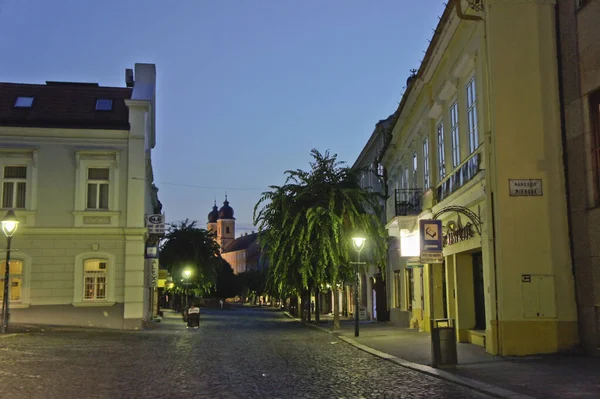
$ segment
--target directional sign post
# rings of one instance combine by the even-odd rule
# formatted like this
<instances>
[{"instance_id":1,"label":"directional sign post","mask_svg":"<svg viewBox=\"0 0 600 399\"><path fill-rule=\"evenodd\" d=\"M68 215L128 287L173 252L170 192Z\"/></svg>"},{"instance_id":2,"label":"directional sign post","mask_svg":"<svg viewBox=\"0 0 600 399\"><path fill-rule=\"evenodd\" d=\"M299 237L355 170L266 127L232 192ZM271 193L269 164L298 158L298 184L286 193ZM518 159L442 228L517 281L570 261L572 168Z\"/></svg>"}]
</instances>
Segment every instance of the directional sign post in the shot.
<instances>
[{"instance_id":1,"label":"directional sign post","mask_svg":"<svg viewBox=\"0 0 600 399\"><path fill-rule=\"evenodd\" d=\"M442 263L443 259L442 251L443 247L442 236L442 225L440 220L433 220L423 219L419 221L420 246L421 258L421 262L426 264L437 263Z\"/></svg>"}]
</instances>

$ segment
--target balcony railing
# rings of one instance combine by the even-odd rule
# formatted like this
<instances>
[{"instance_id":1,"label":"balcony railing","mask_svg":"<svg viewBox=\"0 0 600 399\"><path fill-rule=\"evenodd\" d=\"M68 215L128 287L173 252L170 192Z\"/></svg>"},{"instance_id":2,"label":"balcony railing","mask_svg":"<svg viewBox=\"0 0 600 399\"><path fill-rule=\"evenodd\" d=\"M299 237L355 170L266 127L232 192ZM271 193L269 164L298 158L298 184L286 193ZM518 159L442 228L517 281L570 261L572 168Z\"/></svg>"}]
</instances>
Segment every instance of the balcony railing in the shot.
<instances>
[{"instance_id":1,"label":"balcony railing","mask_svg":"<svg viewBox=\"0 0 600 399\"><path fill-rule=\"evenodd\" d=\"M404 216L417 215L421 213L422 209L422 204L423 190L419 188L412 189L394 189L395 205L395 216Z\"/></svg>"},{"instance_id":2,"label":"balcony railing","mask_svg":"<svg viewBox=\"0 0 600 399\"><path fill-rule=\"evenodd\" d=\"M467 160L440 184L436 187L436 198L438 203L442 201L463 186L469 181L475 177L479 170L481 159L480 153L475 153L472 157Z\"/></svg>"}]
</instances>

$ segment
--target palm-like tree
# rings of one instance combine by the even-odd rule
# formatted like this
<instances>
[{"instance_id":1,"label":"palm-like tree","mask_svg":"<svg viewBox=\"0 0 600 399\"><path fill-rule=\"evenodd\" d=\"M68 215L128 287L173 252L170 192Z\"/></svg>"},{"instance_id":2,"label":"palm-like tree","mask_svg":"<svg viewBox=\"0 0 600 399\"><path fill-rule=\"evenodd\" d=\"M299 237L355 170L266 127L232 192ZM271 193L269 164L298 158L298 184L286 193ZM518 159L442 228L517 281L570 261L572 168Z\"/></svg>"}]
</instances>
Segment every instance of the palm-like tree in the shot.
<instances>
[{"instance_id":1,"label":"palm-like tree","mask_svg":"<svg viewBox=\"0 0 600 399\"><path fill-rule=\"evenodd\" d=\"M269 260L269 280L279 292L302 291L317 287L323 283L330 283L333 288L345 277L352 275L350 260L351 236L358 231L368 236L373 260L384 268L387 248L387 235L378 215L380 211L379 196L362 189L359 184L359 171L345 166L343 162L337 161L337 156L326 152L322 154L314 148L311 152L313 159L310 171L297 170L284 172L287 176L284 186L270 186L271 191L265 192L254 208L254 222L259 228L259 242ZM339 328L339 317L337 295L335 295L334 308L334 328Z\"/></svg>"}]
</instances>

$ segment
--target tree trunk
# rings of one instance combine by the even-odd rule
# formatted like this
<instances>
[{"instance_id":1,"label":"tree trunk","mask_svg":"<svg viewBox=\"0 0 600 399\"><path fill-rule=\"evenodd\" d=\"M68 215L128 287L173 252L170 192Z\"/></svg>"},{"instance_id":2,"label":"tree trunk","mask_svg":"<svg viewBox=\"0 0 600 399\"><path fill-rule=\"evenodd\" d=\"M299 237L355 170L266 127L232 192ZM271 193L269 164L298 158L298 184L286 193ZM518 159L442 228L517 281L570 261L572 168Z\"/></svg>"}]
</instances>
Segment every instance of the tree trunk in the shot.
<instances>
[{"instance_id":1,"label":"tree trunk","mask_svg":"<svg viewBox=\"0 0 600 399\"><path fill-rule=\"evenodd\" d=\"M348 317L349 315L348 303L348 299L346 287L345 283L342 283L342 314L344 317Z\"/></svg>"},{"instance_id":2,"label":"tree trunk","mask_svg":"<svg viewBox=\"0 0 600 399\"><path fill-rule=\"evenodd\" d=\"M320 324L320 304L321 306L320 293L319 286L315 284L315 320L316 324Z\"/></svg>"},{"instance_id":3,"label":"tree trunk","mask_svg":"<svg viewBox=\"0 0 600 399\"><path fill-rule=\"evenodd\" d=\"M332 288L333 296L334 296L333 301L333 311L334 315L333 322L333 330L336 331L340 329L340 313L339 308L340 310L339 293L337 287L338 286L334 283Z\"/></svg>"},{"instance_id":4,"label":"tree trunk","mask_svg":"<svg viewBox=\"0 0 600 399\"><path fill-rule=\"evenodd\" d=\"M306 301L307 321L308 322L310 323L312 321L311 316L311 292L310 287L306 290L305 295Z\"/></svg>"}]
</instances>

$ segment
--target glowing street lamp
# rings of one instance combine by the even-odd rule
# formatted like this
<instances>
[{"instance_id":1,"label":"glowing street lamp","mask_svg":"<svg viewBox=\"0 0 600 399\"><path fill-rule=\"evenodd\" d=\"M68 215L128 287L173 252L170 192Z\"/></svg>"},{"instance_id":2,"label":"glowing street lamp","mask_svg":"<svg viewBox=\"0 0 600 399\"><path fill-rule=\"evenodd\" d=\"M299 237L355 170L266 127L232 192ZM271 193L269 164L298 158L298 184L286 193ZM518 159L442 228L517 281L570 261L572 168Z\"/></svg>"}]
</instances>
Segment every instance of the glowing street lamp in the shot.
<instances>
[{"instance_id":1,"label":"glowing street lamp","mask_svg":"<svg viewBox=\"0 0 600 399\"><path fill-rule=\"evenodd\" d=\"M363 248L366 241L366 238L360 236L352 237L353 244L358 253L358 260L356 263L356 277L354 293L354 299L355 333L355 337L359 337L359 308L358 310L359 304L358 298L359 282L359 271L358 273L360 262L360 253Z\"/></svg>"},{"instance_id":2,"label":"glowing street lamp","mask_svg":"<svg viewBox=\"0 0 600 399\"><path fill-rule=\"evenodd\" d=\"M5 216L1 221L3 231L7 239L7 247L5 267L4 285L2 307L2 317L0 329L1 333L5 333L8 325L9 307L9 290L10 258L11 244L12 238L17 229L19 222L13 210L9 210Z\"/></svg>"}]
</instances>

